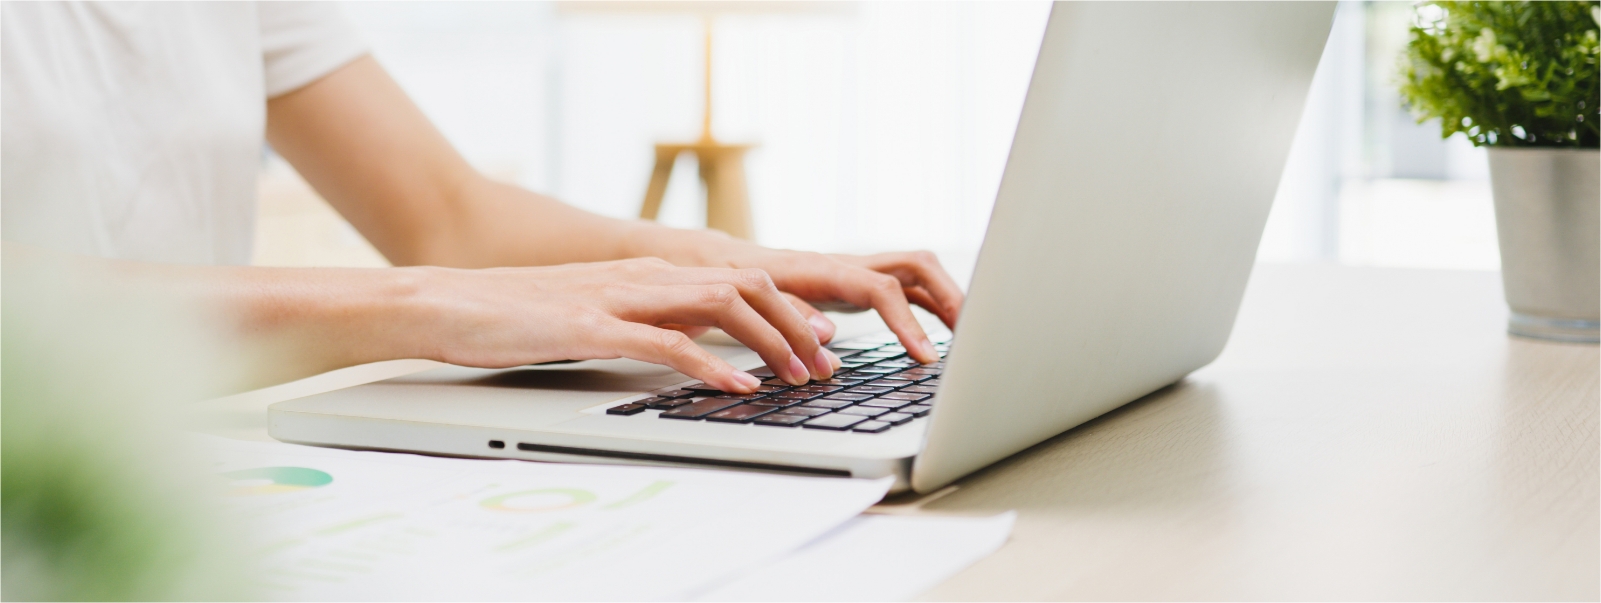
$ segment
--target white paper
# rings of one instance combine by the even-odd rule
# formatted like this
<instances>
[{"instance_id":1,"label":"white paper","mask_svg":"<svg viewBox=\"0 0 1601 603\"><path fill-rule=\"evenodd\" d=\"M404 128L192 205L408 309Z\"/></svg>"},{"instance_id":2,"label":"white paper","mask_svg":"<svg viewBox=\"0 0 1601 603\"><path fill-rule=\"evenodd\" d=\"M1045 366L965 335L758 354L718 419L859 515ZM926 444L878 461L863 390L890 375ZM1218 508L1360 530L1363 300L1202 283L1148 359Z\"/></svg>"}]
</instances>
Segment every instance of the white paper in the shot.
<instances>
[{"instance_id":1,"label":"white paper","mask_svg":"<svg viewBox=\"0 0 1601 603\"><path fill-rule=\"evenodd\" d=\"M679 600L790 552L857 515L885 495L891 480L792 477L721 471L453 459L202 438L224 493L224 513L241 523L256 541L247 543L268 599L300 600Z\"/></svg>"},{"instance_id":2,"label":"white paper","mask_svg":"<svg viewBox=\"0 0 1601 603\"><path fill-rule=\"evenodd\" d=\"M827 535L785 557L700 594L698 601L903 601L911 598L997 550L1007 540L1015 519L1015 511L988 517L893 516L869 515L853 519Z\"/></svg>"}]
</instances>

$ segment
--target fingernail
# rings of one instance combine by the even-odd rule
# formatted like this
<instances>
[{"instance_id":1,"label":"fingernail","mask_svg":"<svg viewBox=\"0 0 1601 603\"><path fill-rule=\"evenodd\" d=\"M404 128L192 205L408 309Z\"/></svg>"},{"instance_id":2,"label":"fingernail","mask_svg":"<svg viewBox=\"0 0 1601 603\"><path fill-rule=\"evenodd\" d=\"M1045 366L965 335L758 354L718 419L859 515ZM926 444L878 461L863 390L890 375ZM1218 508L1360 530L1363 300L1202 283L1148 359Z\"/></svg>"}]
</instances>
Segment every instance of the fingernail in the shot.
<instances>
[{"instance_id":1,"label":"fingernail","mask_svg":"<svg viewBox=\"0 0 1601 603\"><path fill-rule=\"evenodd\" d=\"M808 317L807 320L813 329L820 343L826 343L831 339L835 332L835 325L824 316L819 314Z\"/></svg>"},{"instance_id":2,"label":"fingernail","mask_svg":"<svg viewBox=\"0 0 1601 603\"><path fill-rule=\"evenodd\" d=\"M831 377L837 367L834 363L838 360L831 359L829 351L824 348L819 348L814 361L815 365L820 373L817 377L819 379L826 379Z\"/></svg>"},{"instance_id":3,"label":"fingernail","mask_svg":"<svg viewBox=\"0 0 1601 603\"><path fill-rule=\"evenodd\" d=\"M938 362L938 354L933 345L927 338L921 340L920 345L925 357L934 359L929 361L929 363Z\"/></svg>"},{"instance_id":4,"label":"fingernail","mask_svg":"<svg viewBox=\"0 0 1601 603\"><path fill-rule=\"evenodd\" d=\"M733 375L736 382L747 389L753 391L760 385L760 380L754 376L742 371L736 371Z\"/></svg>"},{"instance_id":5,"label":"fingernail","mask_svg":"<svg viewBox=\"0 0 1601 603\"><path fill-rule=\"evenodd\" d=\"M842 367L842 360L833 352L823 347L822 350L827 356L829 360L829 363L833 370L837 372Z\"/></svg>"},{"instance_id":6,"label":"fingernail","mask_svg":"<svg viewBox=\"0 0 1601 603\"><path fill-rule=\"evenodd\" d=\"M789 371L791 376L790 383L797 385L803 384L810 380L810 375L805 365L797 356L792 353L789 365Z\"/></svg>"}]
</instances>

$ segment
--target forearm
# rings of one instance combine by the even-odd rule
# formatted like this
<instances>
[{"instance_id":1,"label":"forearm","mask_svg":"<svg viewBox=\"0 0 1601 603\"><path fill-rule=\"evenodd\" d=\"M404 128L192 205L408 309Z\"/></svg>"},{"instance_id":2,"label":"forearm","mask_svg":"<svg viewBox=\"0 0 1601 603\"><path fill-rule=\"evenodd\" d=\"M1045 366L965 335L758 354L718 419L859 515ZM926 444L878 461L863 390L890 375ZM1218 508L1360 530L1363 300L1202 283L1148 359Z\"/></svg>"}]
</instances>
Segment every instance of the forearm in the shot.
<instances>
[{"instance_id":1,"label":"forearm","mask_svg":"<svg viewBox=\"0 0 1601 603\"><path fill-rule=\"evenodd\" d=\"M461 198L451 201L453 218L449 229L440 229L441 237L414 263L458 267L533 266L657 257L681 266L729 267L727 260L735 251L754 246L716 231L677 229L646 221L618 219L598 215L511 185L481 179L458 190Z\"/></svg>"},{"instance_id":2,"label":"forearm","mask_svg":"<svg viewBox=\"0 0 1601 603\"><path fill-rule=\"evenodd\" d=\"M49 282L61 308L127 316L154 316L177 324L163 326L203 335L215 348L217 368L244 367L243 372L228 370L228 383L215 384L235 391L289 381L334 369L382 360L429 357L431 351L417 342L415 326L429 322L420 280L426 277L414 269L319 269L166 265L77 256L7 242L4 248L7 275L32 275L32 282ZM147 342L159 351L161 342Z\"/></svg>"}]
</instances>

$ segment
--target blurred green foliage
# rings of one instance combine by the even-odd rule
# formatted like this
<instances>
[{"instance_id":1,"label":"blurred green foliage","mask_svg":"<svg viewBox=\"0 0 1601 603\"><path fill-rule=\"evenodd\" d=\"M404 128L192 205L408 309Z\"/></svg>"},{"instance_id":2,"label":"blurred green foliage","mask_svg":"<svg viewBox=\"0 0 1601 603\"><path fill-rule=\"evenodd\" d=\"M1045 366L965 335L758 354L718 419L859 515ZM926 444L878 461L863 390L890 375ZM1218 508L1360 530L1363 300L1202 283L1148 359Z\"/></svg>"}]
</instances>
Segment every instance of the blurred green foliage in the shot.
<instances>
[{"instance_id":1,"label":"blurred green foliage","mask_svg":"<svg viewBox=\"0 0 1601 603\"><path fill-rule=\"evenodd\" d=\"M1601 3L1593 1L1438 1L1418 3L1408 48L1402 57L1400 93L1420 122L1440 118L1443 138L1461 132L1476 146L1563 147L1597 148L1600 117L1601 75L1598 59L1598 26L1601 22Z\"/></svg>"}]
</instances>

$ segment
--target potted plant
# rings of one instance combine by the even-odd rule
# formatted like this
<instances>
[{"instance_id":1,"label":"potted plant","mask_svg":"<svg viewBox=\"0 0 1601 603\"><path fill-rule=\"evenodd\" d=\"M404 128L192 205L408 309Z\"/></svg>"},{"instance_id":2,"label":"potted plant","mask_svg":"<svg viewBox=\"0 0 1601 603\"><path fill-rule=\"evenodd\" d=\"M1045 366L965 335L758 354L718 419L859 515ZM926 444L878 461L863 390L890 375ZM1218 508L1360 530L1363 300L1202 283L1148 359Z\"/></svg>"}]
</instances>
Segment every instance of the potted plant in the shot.
<instances>
[{"instance_id":1,"label":"potted plant","mask_svg":"<svg viewBox=\"0 0 1601 603\"><path fill-rule=\"evenodd\" d=\"M1601 268L1598 264L1601 198L1601 155L1597 151L1601 120L1601 66L1598 62L1598 27L1601 23L1601 8L1596 1L1519 2L1436 2L1418 3L1417 16L1401 66L1401 94L1419 121L1439 118L1444 138L1460 133L1475 145L1488 147L1505 295L1511 310L1509 333L1545 339L1596 343L1601 322Z\"/></svg>"}]
</instances>

